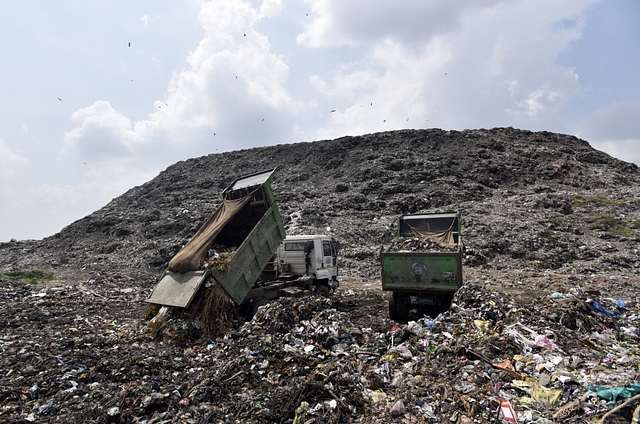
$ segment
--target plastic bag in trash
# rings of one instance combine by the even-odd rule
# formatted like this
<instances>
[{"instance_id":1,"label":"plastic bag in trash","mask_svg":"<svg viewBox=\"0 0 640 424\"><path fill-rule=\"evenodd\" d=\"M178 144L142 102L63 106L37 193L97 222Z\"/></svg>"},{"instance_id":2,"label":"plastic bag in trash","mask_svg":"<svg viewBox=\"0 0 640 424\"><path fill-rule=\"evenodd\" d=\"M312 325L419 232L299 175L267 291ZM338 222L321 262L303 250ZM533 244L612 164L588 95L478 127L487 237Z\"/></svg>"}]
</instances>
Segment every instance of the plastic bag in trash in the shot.
<instances>
[{"instance_id":1,"label":"plastic bag in trash","mask_svg":"<svg viewBox=\"0 0 640 424\"><path fill-rule=\"evenodd\" d=\"M615 404L618 398L618 397L627 398L631 397L635 394L640 393L640 383L634 383L628 388L618 387L602 386L596 385L586 386L587 390L595 391L600 398L604 399L609 401L608 404Z\"/></svg>"},{"instance_id":2,"label":"plastic bag in trash","mask_svg":"<svg viewBox=\"0 0 640 424\"><path fill-rule=\"evenodd\" d=\"M429 319L425 319L424 321L424 325L430 329L432 330L436 327L437 323L433 320Z\"/></svg>"},{"instance_id":3,"label":"plastic bag in trash","mask_svg":"<svg viewBox=\"0 0 640 424\"><path fill-rule=\"evenodd\" d=\"M601 306L599 302L598 301L594 301L593 304L593 308L597 311L602 313L609 317L612 317L613 315Z\"/></svg>"},{"instance_id":4,"label":"plastic bag in trash","mask_svg":"<svg viewBox=\"0 0 640 424\"><path fill-rule=\"evenodd\" d=\"M398 417L405 414L405 407L403 402L402 400L398 400L392 407L390 411L391 416L396 417Z\"/></svg>"}]
</instances>

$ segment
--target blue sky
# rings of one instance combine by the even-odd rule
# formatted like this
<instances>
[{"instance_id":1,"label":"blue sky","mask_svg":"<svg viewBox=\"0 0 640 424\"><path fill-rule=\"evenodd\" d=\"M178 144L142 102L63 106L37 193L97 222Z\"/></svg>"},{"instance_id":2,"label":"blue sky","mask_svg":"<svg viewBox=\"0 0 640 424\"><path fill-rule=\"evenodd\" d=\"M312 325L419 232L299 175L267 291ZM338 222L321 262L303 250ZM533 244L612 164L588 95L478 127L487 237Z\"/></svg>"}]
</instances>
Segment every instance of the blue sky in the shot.
<instances>
[{"instance_id":1,"label":"blue sky","mask_svg":"<svg viewBox=\"0 0 640 424\"><path fill-rule=\"evenodd\" d=\"M9 0L0 3L4 23L0 30L0 98L0 241L46 237L101 207L130 188L145 182L176 161L213 153L265 145L310 141L407 128L475 129L502 126L573 134L590 142L593 147L626 161L640 164L640 3L636 0L462 0L455 2L444 0L326 0L304 1L178 0L87 2L64 0L45 2Z\"/></svg>"}]
</instances>

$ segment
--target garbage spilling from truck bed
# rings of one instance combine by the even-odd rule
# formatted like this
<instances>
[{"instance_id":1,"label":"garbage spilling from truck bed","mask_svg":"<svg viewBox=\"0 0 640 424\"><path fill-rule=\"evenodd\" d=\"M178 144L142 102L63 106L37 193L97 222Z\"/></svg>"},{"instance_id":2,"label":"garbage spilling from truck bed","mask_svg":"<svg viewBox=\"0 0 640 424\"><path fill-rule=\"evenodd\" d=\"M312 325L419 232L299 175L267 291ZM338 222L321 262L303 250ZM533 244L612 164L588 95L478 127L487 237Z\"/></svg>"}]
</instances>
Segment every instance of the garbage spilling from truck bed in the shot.
<instances>
[{"instance_id":1,"label":"garbage spilling from truck bed","mask_svg":"<svg viewBox=\"0 0 640 424\"><path fill-rule=\"evenodd\" d=\"M402 252L421 251L454 252L458 249L456 245L448 245L434 240L428 237L395 237L385 250L389 252Z\"/></svg>"},{"instance_id":2,"label":"garbage spilling from truck bed","mask_svg":"<svg viewBox=\"0 0 640 424\"><path fill-rule=\"evenodd\" d=\"M142 317L148 319L146 328L149 335L153 340L174 343L182 343L199 338L204 334L214 336L225 333L239 317L227 293L217 284L208 281L199 291L189 308L174 308L165 306L153 305L148 305Z\"/></svg>"},{"instance_id":3,"label":"garbage spilling from truck bed","mask_svg":"<svg viewBox=\"0 0 640 424\"><path fill-rule=\"evenodd\" d=\"M15 282L2 282L0 317L0 421L9 422L267 423L272 422L295 423L469 423L496 422L500 413L505 422L587 422L607 416L607 422L630 422L639 390L639 308L633 289L609 283L563 284L555 291L527 299L485 289L480 278L467 277L470 282L457 292L451 309L435 319L424 317L401 325L386 318L386 296L375 283L347 278L333 297L279 298L259 308L253 319L243 322L229 319L229 330L215 337L186 337L166 343L150 339L143 316L145 292L107 279L98 284L42 288ZM192 323L185 318L185 329Z\"/></svg>"},{"instance_id":4,"label":"garbage spilling from truck bed","mask_svg":"<svg viewBox=\"0 0 640 424\"><path fill-rule=\"evenodd\" d=\"M230 270L233 263L233 254L235 250L226 246L220 245L214 245L208 250L206 262L204 263L203 268L207 268L216 269L225 272Z\"/></svg>"}]
</instances>

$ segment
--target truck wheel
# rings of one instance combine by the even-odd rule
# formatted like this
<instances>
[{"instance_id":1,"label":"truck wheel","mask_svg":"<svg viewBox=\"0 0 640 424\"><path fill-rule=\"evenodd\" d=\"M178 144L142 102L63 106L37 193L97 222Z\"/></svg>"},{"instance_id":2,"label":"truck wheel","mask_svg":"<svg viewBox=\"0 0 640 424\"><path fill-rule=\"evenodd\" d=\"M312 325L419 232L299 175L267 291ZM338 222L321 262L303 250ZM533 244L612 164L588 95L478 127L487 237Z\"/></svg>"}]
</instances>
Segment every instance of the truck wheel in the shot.
<instances>
[{"instance_id":1,"label":"truck wheel","mask_svg":"<svg viewBox=\"0 0 640 424\"><path fill-rule=\"evenodd\" d=\"M258 309L268 303L266 299L260 299L251 303L250 308L250 316L247 318L253 318L253 317L258 311Z\"/></svg>"},{"instance_id":2,"label":"truck wheel","mask_svg":"<svg viewBox=\"0 0 640 424\"><path fill-rule=\"evenodd\" d=\"M442 313L446 311L451 307L453 300L453 294L447 294L443 296L439 311L437 312Z\"/></svg>"},{"instance_id":3,"label":"truck wheel","mask_svg":"<svg viewBox=\"0 0 640 424\"><path fill-rule=\"evenodd\" d=\"M404 295L400 294L399 294L396 299L395 301L396 305L396 311L397 321L402 322L407 322L408 320L408 308L404 301Z\"/></svg>"},{"instance_id":4,"label":"truck wheel","mask_svg":"<svg viewBox=\"0 0 640 424\"><path fill-rule=\"evenodd\" d=\"M393 321L398 321L397 311L396 307L396 303L394 298L393 296L389 298L388 305L389 315L390 319L395 320Z\"/></svg>"},{"instance_id":5,"label":"truck wheel","mask_svg":"<svg viewBox=\"0 0 640 424\"><path fill-rule=\"evenodd\" d=\"M329 288L325 285L316 285L314 289L314 294L317 296L326 297L326 298L330 297L330 295Z\"/></svg>"}]
</instances>

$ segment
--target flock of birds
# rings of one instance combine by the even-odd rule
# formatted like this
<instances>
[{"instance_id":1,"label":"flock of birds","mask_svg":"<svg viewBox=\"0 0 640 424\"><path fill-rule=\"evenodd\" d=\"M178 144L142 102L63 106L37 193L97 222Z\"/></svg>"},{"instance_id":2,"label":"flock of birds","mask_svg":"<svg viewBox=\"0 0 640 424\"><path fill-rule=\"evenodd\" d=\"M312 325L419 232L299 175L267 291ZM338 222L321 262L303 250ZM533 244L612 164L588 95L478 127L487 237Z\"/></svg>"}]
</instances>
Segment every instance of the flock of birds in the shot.
<instances>
[{"instance_id":1,"label":"flock of birds","mask_svg":"<svg viewBox=\"0 0 640 424\"><path fill-rule=\"evenodd\" d=\"M337 112L337 110L332 108L331 113L333 113ZM128 47L131 47L131 42L128 42ZM56 98L60 101L62 101L63 100L59 97ZM168 105L165 101L164 105L168 107ZM261 122L264 122L265 118L262 118ZM245 38L247 34L245 33L243 35ZM449 74L448 73L444 73L445 76ZM373 103L371 102L370 106L373 106ZM161 104L157 107L161 108ZM216 134L214 131L213 135L215 136ZM386 119L384 119L383 122L386 122ZM309 16L307 12L306 16ZM409 118L407 118L407 121L409 121ZM235 76L236 79L239 77ZM429 121L429 119L425 120L428 121ZM299 131L303 131L302 129ZM133 79L130 80L133 81ZM87 164L85 163L84 163L85 165Z\"/></svg>"}]
</instances>

